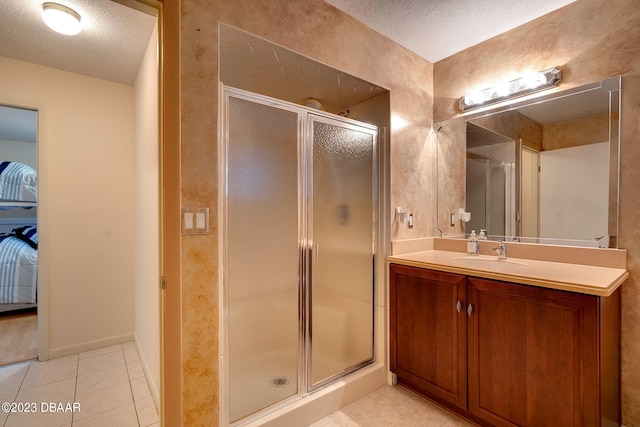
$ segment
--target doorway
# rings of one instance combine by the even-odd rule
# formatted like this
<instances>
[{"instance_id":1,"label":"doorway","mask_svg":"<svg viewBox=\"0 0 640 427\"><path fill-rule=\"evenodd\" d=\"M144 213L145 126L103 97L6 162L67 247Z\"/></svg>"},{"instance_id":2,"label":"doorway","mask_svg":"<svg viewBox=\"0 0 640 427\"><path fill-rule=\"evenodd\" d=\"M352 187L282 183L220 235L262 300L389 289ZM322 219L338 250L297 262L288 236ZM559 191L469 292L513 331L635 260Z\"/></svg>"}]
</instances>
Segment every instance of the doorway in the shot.
<instances>
[{"instance_id":1,"label":"doorway","mask_svg":"<svg viewBox=\"0 0 640 427\"><path fill-rule=\"evenodd\" d=\"M38 321L37 317L38 251L37 216L37 111L8 105L0 105L0 360L0 366L35 359L38 355Z\"/></svg>"},{"instance_id":2,"label":"doorway","mask_svg":"<svg viewBox=\"0 0 640 427\"><path fill-rule=\"evenodd\" d=\"M52 51L62 43L63 53L73 52L64 65L47 63L48 56L29 57L30 49L7 50L0 60L5 84L0 86L0 101L10 105L25 106L37 112L38 132L38 224L39 244L37 297L38 301L39 361L53 359L135 340L141 363L153 398L159 404L161 383L160 226L159 65L158 10L148 5L156 2L119 2L101 0L96 2L78 2L79 13L91 19L92 31L83 31L75 39L51 36L44 24L23 26L29 36L14 32L24 40L37 40ZM89 49L88 36L101 37L100 49ZM7 35L1 39L7 49L17 44ZM94 55L114 66L86 67L98 63ZM38 7L28 9L30 13L36 12L34 22L40 24ZM24 2L9 0L11 4L24 9ZM133 54L120 41L123 36ZM99 26L109 29L118 31L97 31ZM111 22L126 23L115 27Z\"/></svg>"},{"instance_id":3,"label":"doorway","mask_svg":"<svg viewBox=\"0 0 640 427\"><path fill-rule=\"evenodd\" d=\"M377 127L240 90L225 88L225 141L223 189L224 234L223 238L225 367L227 415L229 423L240 423L298 399L374 361L374 275L377 250L375 236L377 212Z\"/></svg>"}]
</instances>

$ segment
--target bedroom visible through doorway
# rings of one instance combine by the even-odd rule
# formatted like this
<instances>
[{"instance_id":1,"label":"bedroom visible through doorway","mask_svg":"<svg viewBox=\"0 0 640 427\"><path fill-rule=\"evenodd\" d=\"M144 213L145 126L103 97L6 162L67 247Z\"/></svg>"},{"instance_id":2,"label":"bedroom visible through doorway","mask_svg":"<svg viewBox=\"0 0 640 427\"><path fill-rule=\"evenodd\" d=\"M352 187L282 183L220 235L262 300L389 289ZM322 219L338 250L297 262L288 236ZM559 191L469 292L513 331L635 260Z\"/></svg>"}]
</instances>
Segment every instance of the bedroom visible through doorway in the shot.
<instances>
[{"instance_id":1,"label":"bedroom visible through doorway","mask_svg":"<svg viewBox=\"0 0 640 427\"><path fill-rule=\"evenodd\" d=\"M4 365L38 358L38 329L37 314L38 294L37 290L38 274L37 192L37 112L30 109L0 105L0 365Z\"/></svg>"}]
</instances>

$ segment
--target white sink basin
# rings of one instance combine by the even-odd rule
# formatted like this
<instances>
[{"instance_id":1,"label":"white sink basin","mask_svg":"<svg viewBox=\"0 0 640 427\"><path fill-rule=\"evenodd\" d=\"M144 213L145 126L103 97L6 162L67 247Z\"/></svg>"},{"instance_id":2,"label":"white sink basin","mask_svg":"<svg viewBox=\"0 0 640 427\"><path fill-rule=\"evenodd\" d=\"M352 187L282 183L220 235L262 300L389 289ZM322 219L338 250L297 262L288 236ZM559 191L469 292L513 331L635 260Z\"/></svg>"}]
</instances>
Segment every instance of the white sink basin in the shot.
<instances>
[{"instance_id":1,"label":"white sink basin","mask_svg":"<svg viewBox=\"0 0 640 427\"><path fill-rule=\"evenodd\" d=\"M503 272L516 272L524 270L528 268L527 264L520 262L507 259L505 260L498 260L497 257L479 256L465 256L461 257L451 258L449 261L453 264L471 268Z\"/></svg>"}]
</instances>

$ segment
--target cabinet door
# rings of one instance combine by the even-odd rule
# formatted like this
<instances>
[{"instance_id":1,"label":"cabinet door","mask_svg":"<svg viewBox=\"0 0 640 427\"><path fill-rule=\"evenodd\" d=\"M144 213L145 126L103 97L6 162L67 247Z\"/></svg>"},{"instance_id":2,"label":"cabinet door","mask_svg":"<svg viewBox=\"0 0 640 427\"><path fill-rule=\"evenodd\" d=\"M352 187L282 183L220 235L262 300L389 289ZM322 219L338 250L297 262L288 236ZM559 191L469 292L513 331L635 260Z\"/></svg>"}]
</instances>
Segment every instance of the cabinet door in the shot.
<instances>
[{"instance_id":1,"label":"cabinet door","mask_svg":"<svg viewBox=\"0 0 640 427\"><path fill-rule=\"evenodd\" d=\"M468 278L468 298L474 312L468 319L468 364L469 412L497 426L584 426L599 425L599 412L597 344L597 297L480 279Z\"/></svg>"},{"instance_id":2,"label":"cabinet door","mask_svg":"<svg viewBox=\"0 0 640 427\"><path fill-rule=\"evenodd\" d=\"M391 370L398 376L398 382L407 386L434 399L453 404L461 408L466 408L466 330L465 297L466 289L464 276L396 265L392 265L390 279L390 306ZM459 301L460 312L456 309Z\"/></svg>"}]
</instances>

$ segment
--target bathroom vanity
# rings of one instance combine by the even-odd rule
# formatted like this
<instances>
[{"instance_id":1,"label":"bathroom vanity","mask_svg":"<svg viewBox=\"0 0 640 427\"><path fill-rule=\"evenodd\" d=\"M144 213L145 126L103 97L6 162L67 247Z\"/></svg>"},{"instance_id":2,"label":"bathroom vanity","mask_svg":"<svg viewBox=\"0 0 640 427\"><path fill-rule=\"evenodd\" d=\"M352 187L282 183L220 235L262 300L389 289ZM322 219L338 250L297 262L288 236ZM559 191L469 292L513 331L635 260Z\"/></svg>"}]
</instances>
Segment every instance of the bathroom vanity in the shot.
<instances>
[{"instance_id":1,"label":"bathroom vanity","mask_svg":"<svg viewBox=\"0 0 640 427\"><path fill-rule=\"evenodd\" d=\"M480 425L497 426L538 426L547 425L582 426L620 425L620 286L629 276L625 269L514 258L498 261L496 256L469 256L463 253L440 250L430 250L390 256L390 368L400 384Z\"/></svg>"}]
</instances>

